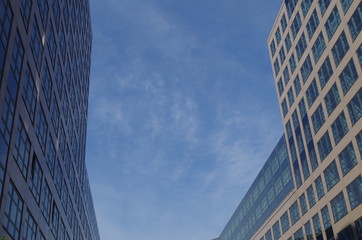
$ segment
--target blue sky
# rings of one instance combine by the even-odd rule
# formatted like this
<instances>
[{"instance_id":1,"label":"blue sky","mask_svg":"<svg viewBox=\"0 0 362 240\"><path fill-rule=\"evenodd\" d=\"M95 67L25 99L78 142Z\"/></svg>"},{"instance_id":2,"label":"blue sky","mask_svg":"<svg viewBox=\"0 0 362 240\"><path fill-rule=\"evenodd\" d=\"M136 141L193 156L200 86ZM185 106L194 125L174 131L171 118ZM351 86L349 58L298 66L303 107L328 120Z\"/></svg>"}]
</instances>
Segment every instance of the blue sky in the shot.
<instances>
[{"instance_id":1,"label":"blue sky","mask_svg":"<svg viewBox=\"0 0 362 240\"><path fill-rule=\"evenodd\" d=\"M88 124L87 162L100 233L103 240L185 240L210 240L219 235L282 134L282 126L266 41L281 4L280 0L104 0L91 0L93 31L93 51Z\"/></svg>"}]
</instances>

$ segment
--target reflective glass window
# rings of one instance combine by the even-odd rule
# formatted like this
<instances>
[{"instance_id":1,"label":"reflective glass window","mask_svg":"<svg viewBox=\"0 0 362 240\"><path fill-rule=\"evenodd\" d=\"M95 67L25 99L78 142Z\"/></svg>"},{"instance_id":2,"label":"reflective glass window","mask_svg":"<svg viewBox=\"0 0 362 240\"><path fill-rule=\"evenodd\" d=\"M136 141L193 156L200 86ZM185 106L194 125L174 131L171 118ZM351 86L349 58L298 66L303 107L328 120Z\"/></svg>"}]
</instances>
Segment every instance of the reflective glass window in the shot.
<instances>
[{"instance_id":1,"label":"reflective glass window","mask_svg":"<svg viewBox=\"0 0 362 240\"><path fill-rule=\"evenodd\" d=\"M330 191L340 180L339 174L338 173L337 166L335 161L333 161L324 171L324 175L327 188L327 191Z\"/></svg>"},{"instance_id":2,"label":"reflective glass window","mask_svg":"<svg viewBox=\"0 0 362 240\"><path fill-rule=\"evenodd\" d=\"M337 222L347 214L348 212L346 204L344 197L343 192L340 192L335 198L330 201L333 215L335 222Z\"/></svg>"}]
</instances>

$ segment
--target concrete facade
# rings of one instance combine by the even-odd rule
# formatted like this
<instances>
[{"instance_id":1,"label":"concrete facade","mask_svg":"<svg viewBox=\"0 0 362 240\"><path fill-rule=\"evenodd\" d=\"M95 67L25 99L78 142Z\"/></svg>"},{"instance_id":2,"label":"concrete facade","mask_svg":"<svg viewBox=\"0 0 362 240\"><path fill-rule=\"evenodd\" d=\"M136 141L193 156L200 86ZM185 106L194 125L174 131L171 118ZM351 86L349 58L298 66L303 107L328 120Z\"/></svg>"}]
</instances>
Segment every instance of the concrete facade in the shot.
<instances>
[{"instance_id":1,"label":"concrete facade","mask_svg":"<svg viewBox=\"0 0 362 240\"><path fill-rule=\"evenodd\" d=\"M285 128L285 137L294 185L294 189L279 204L270 215L250 237L244 238L242 234L238 234L247 223L241 222L233 225L230 220L220 236L221 240L236 240L253 239L258 240L289 239L362 239L362 124L362 41L362 4L360 0L284 0L270 35L268 43L283 124Z\"/></svg>"}]
</instances>

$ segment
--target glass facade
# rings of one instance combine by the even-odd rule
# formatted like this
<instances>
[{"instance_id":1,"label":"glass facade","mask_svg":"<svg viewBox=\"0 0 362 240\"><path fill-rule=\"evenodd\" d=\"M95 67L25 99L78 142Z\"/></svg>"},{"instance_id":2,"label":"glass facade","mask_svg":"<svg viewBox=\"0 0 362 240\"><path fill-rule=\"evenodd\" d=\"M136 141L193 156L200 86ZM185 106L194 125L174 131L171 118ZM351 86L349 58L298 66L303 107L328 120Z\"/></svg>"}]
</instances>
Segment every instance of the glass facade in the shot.
<instances>
[{"instance_id":1,"label":"glass facade","mask_svg":"<svg viewBox=\"0 0 362 240\"><path fill-rule=\"evenodd\" d=\"M248 191L227 225L221 235L219 239L250 239L265 221L274 211L291 191L294 188L286 145L285 139L283 136L274 150L254 182Z\"/></svg>"},{"instance_id":2,"label":"glass facade","mask_svg":"<svg viewBox=\"0 0 362 240\"><path fill-rule=\"evenodd\" d=\"M100 240L85 162L85 146L86 136L92 35L89 0L1 0L0 5L0 200L0 238L30 240L56 239L65 240Z\"/></svg>"}]
</instances>

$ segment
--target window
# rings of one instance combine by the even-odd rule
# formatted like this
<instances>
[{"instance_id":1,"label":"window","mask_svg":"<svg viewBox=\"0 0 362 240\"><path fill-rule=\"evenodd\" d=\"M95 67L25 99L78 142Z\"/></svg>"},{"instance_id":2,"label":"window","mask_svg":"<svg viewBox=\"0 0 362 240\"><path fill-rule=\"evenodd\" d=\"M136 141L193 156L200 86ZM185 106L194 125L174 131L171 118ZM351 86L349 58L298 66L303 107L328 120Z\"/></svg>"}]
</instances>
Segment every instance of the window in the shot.
<instances>
[{"instance_id":1,"label":"window","mask_svg":"<svg viewBox=\"0 0 362 240\"><path fill-rule=\"evenodd\" d=\"M333 74L333 71L329 57L327 57L325 61L322 65L319 71L318 70L318 75L321 87L323 89L326 84L329 80Z\"/></svg>"},{"instance_id":2,"label":"window","mask_svg":"<svg viewBox=\"0 0 362 240\"><path fill-rule=\"evenodd\" d=\"M50 102L52 90L52 82L49 69L48 64L45 64L45 67L43 68L42 83L42 87L46 102L48 107L50 106Z\"/></svg>"},{"instance_id":3,"label":"window","mask_svg":"<svg viewBox=\"0 0 362 240\"><path fill-rule=\"evenodd\" d=\"M309 203L309 207L312 208L316 203L314 192L313 186L311 185L310 185L307 190L308 201Z\"/></svg>"},{"instance_id":4,"label":"window","mask_svg":"<svg viewBox=\"0 0 362 240\"><path fill-rule=\"evenodd\" d=\"M361 88L352 99L348 105L348 111L351 119L352 125L356 124L359 119L361 118L362 114L362 88Z\"/></svg>"},{"instance_id":5,"label":"window","mask_svg":"<svg viewBox=\"0 0 362 240\"><path fill-rule=\"evenodd\" d=\"M52 199L52 195L51 193L48 185L46 181L45 181L43 185L42 198L41 205L40 207L43 214L47 222L48 224L50 220L51 206Z\"/></svg>"},{"instance_id":6,"label":"window","mask_svg":"<svg viewBox=\"0 0 362 240\"><path fill-rule=\"evenodd\" d=\"M56 98L55 94L53 94L53 97L51 103L51 118L54 129L56 134L58 133L59 123L59 118L60 112L59 114L59 109Z\"/></svg>"},{"instance_id":7,"label":"window","mask_svg":"<svg viewBox=\"0 0 362 240\"><path fill-rule=\"evenodd\" d=\"M292 73L295 71L296 67L296 62L295 58L294 53L292 53L289 60L290 68Z\"/></svg>"},{"instance_id":8,"label":"window","mask_svg":"<svg viewBox=\"0 0 362 240\"><path fill-rule=\"evenodd\" d=\"M351 59L344 69L339 77L342 88L344 95L346 94L358 78L358 76L355 65L353 59Z\"/></svg>"},{"instance_id":9,"label":"window","mask_svg":"<svg viewBox=\"0 0 362 240\"><path fill-rule=\"evenodd\" d=\"M334 60L337 67L342 60L349 49L349 45L345 34L346 33L342 32L332 49Z\"/></svg>"},{"instance_id":10,"label":"window","mask_svg":"<svg viewBox=\"0 0 362 240\"><path fill-rule=\"evenodd\" d=\"M344 13L346 13L348 10L353 1L354 0L340 0Z\"/></svg>"},{"instance_id":11,"label":"window","mask_svg":"<svg viewBox=\"0 0 362 240\"><path fill-rule=\"evenodd\" d=\"M23 240L35 240L36 233L37 229L37 225L34 219L28 209L26 212L25 218L25 222L23 228L24 228L23 233Z\"/></svg>"},{"instance_id":12,"label":"window","mask_svg":"<svg viewBox=\"0 0 362 240\"><path fill-rule=\"evenodd\" d=\"M300 153L300 156L303 173L304 179L305 181L310 175L310 171L307 160L306 155L304 150L303 148L303 152ZM301 140L301 136L300 134L300 138Z\"/></svg>"},{"instance_id":13,"label":"window","mask_svg":"<svg viewBox=\"0 0 362 240\"><path fill-rule=\"evenodd\" d=\"M318 1L322 15L324 15L324 14L326 11L331 1L332 0L318 0Z\"/></svg>"},{"instance_id":14,"label":"window","mask_svg":"<svg viewBox=\"0 0 362 240\"><path fill-rule=\"evenodd\" d=\"M285 85L286 86L290 80L290 76L288 67L286 65L286 67L283 72L284 79Z\"/></svg>"},{"instance_id":15,"label":"window","mask_svg":"<svg viewBox=\"0 0 362 240\"><path fill-rule=\"evenodd\" d=\"M33 55L38 71L40 70L41 63L43 50L43 46L40 32L36 18L35 19L33 22L33 28L30 41L30 45Z\"/></svg>"},{"instance_id":16,"label":"window","mask_svg":"<svg viewBox=\"0 0 362 240\"><path fill-rule=\"evenodd\" d=\"M60 197L61 195L62 185L63 175L59 161L56 162L54 177L54 181L55 187Z\"/></svg>"},{"instance_id":17,"label":"window","mask_svg":"<svg viewBox=\"0 0 362 240\"><path fill-rule=\"evenodd\" d=\"M343 230L338 233L338 238L336 239L343 240L355 239L352 227L350 226L352 225L347 225L349 226L343 229Z\"/></svg>"},{"instance_id":18,"label":"window","mask_svg":"<svg viewBox=\"0 0 362 240\"><path fill-rule=\"evenodd\" d=\"M329 134L328 131L321 137L321 138L318 143L317 142L320 158L322 162L332 150L332 147Z\"/></svg>"},{"instance_id":19,"label":"window","mask_svg":"<svg viewBox=\"0 0 362 240\"><path fill-rule=\"evenodd\" d=\"M30 14L32 6L32 0L22 0L21 2L21 6L20 10L23 20L24 25L27 30L30 20Z\"/></svg>"},{"instance_id":20,"label":"window","mask_svg":"<svg viewBox=\"0 0 362 240\"><path fill-rule=\"evenodd\" d=\"M297 96L300 92L301 90L301 85L300 80L298 75L297 75L294 81L294 85L296 93Z\"/></svg>"},{"instance_id":21,"label":"window","mask_svg":"<svg viewBox=\"0 0 362 240\"><path fill-rule=\"evenodd\" d=\"M288 108L287 103L285 98L283 102L282 101L282 106L283 116L285 117L286 116L288 112Z\"/></svg>"},{"instance_id":22,"label":"window","mask_svg":"<svg viewBox=\"0 0 362 240\"><path fill-rule=\"evenodd\" d=\"M348 23L349 30L351 34L352 39L355 40L361 31L362 29L362 3L360 3L358 7L355 11Z\"/></svg>"},{"instance_id":23,"label":"window","mask_svg":"<svg viewBox=\"0 0 362 240\"><path fill-rule=\"evenodd\" d=\"M289 230L290 226L289 216L288 215L288 211L286 212L282 215L281 220L282 232L284 233Z\"/></svg>"},{"instance_id":24,"label":"window","mask_svg":"<svg viewBox=\"0 0 362 240\"><path fill-rule=\"evenodd\" d=\"M304 17L306 16L308 12L313 1L314 0L303 0L301 5Z\"/></svg>"},{"instance_id":25,"label":"window","mask_svg":"<svg viewBox=\"0 0 362 240\"><path fill-rule=\"evenodd\" d=\"M29 183L29 187L37 203L39 204L40 199L41 187L42 182L43 172L41 168L37 158L34 153L33 157L33 161L32 163L31 174Z\"/></svg>"},{"instance_id":26,"label":"window","mask_svg":"<svg viewBox=\"0 0 362 240\"><path fill-rule=\"evenodd\" d=\"M362 43L359 48L357 50L357 54L359 61L359 62L362 68Z\"/></svg>"},{"instance_id":27,"label":"window","mask_svg":"<svg viewBox=\"0 0 362 240\"><path fill-rule=\"evenodd\" d=\"M65 60L66 62L67 53L66 55L67 49L67 43L65 39L65 30L62 22L61 25L59 33L59 38L58 40L60 44L59 46L60 48L61 56L64 64ZM274 51L273 56L275 52L275 44L274 46ZM66 19L65 21L67 21ZM274 43L274 40L273 41Z\"/></svg>"},{"instance_id":28,"label":"window","mask_svg":"<svg viewBox=\"0 0 362 240\"><path fill-rule=\"evenodd\" d=\"M50 22L47 35L47 44L49 52L50 58L51 58L52 66L54 67L56 59L57 46L54 34L53 26L51 20Z\"/></svg>"},{"instance_id":29,"label":"window","mask_svg":"<svg viewBox=\"0 0 362 240\"><path fill-rule=\"evenodd\" d=\"M64 209L65 213L67 209L67 201L69 194L68 188L66 184L66 182L63 178L62 190L61 193L62 205Z\"/></svg>"},{"instance_id":30,"label":"window","mask_svg":"<svg viewBox=\"0 0 362 240\"><path fill-rule=\"evenodd\" d=\"M314 58L316 64L320 58L326 47L325 41L322 33L320 33L314 44L312 48L312 49L313 54Z\"/></svg>"},{"instance_id":31,"label":"window","mask_svg":"<svg viewBox=\"0 0 362 240\"><path fill-rule=\"evenodd\" d=\"M286 130L288 139L292 138L293 136L293 134L291 124L289 120L286 125Z\"/></svg>"},{"instance_id":32,"label":"window","mask_svg":"<svg viewBox=\"0 0 362 240\"><path fill-rule=\"evenodd\" d=\"M54 201L53 205L52 220L51 230L54 236L57 236L58 234L59 217L59 211Z\"/></svg>"},{"instance_id":33,"label":"window","mask_svg":"<svg viewBox=\"0 0 362 240\"><path fill-rule=\"evenodd\" d=\"M330 191L339 181L340 180L337 168L335 161L333 161L324 171L324 175L327 188L327 191Z\"/></svg>"},{"instance_id":34,"label":"window","mask_svg":"<svg viewBox=\"0 0 362 240\"><path fill-rule=\"evenodd\" d=\"M24 78L24 83L22 95L23 100L29 115L31 121L34 121L35 110L37 99L37 90L35 86L34 79L31 72L29 65L27 65Z\"/></svg>"},{"instance_id":35,"label":"window","mask_svg":"<svg viewBox=\"0 0 362 240\"><path fill-rule=\"evenodd\" d=\"M300 38L296 46L296 49L298 60L300 60L305 51L307 47L307 44L304 33L303 33Z\"/></svg>"},{"instance_id":36,"label":"window","mask_svg":"<svg viewBox=\"0 0 362 240\"><path fill-rule=\"evenodd\" d=\"M339 25L341 21L340 15L339 15L337 6L336 5L328 18L326 22L325 27L329 40L331 39Z\"/></svg>"},{"instance_id":37,"label":"window","mask_svg":"<svg viewBox=\"0 0 362 240\"><path fill-rule=\"evenodd\" d=\"M323 104L320 104L313 114L311 118L313 123L314 131L316 134L325 122L325 118L324 111L322 105Z\"/></svg>"},{"instance_id":38,"label":"window","mask_svg":"<svg viewBox=\"0 0 362 240\"><path fill-rule=\"evenodd\" d=\"M21 223L21 219L23 207L23 201L19 193L15 188L12 182L10 182L6 201L5 210L4 220L3 225L9 234L13 239L19 239Z\"/></svg>"},{"instance_id":39,"label":"window","mask_svg":"<svg viewBox=\"0 0 362 240\"><path fill-rule=\"evenodd\" d=\"M332 115L331 114L339 103L341 102L337 86L335 83L326 95L324 100L325 100L326 107L328 115ZM361 98L362 96L362 91L361 93Z\"/></svg>"},{"instance_id":40,"label":"window","mask_svg":"<svg viewBox=\"0 0 362 240\"><path fill-rule=\"evenodd\" d=\"M297 200L289 209L290 214L291 218L291 222L293 226L300 218L300 215L299 208Z\"/></svg>"},{"instance_id":41,"label":"window","mask_svg":"<svg viewBox=\"0 0 362 240\"><path fill-rule=\"evenodd\" d=\"M294 233L294 239L297 240L304 240L303 231L303 230L301 227L298 231L297 229L297 232Z\"/></svg>"},{"instance_id":42,"label":"window","mask_svg":"<svg viewBox=\"0 0 362 240\"><path fill-rule=\"evenodd\" d=\"M0 37L0 74L2 74L4 65L4 60L6 52L6 48L8 44L8 40L10 32L12 20L13 20L13 14L11 6L9 1L3 2L5 1L2 1L0 7L1 14L0 25L1 34Z\"/></svg>"},{"instance_id":43,"label":"window","mask_svg":"<svg viewBox=\"0 0 362 240\"><path fill-rule=\"evenodd\" d=\"M361 133L360 131L356 137L358 148L359 148L360 156L362 156L362 130Z\"/></svg>"},{"instance_id":44,"label":"window","mask_svg":"<svg viewBox=\"0 0 362 240\"><path fill-rule=\"evenodd\" d=\"M319 24L319 20L318 15L316 9L315 9L312 14L308 22L306 28L307 26L307 30L309 38L310 39L312 38Z\"/></svg>"},{"instance_id":45,"label":"window","mask_svg":"<svg viewBox=\"0 0 362 240\"><path fill-rule=\"evenodd\" d=\"M279 96L281 96L284 90L284 85L282 79L279 79L278 83L277 84L278 88Z\"/></svg>"},{"instance_id":46,"label":"window","mask_svg":"<svg viewBox=\"0 0 362 240\"><path fill-rule=\"evenodd\" d=\"M300 115L302 119L305 117L307 113L306 110L304 99L302 98L298 105L299 107Z\"/></svg>"},{"instance_id":47,"label":"window","mask_svg":"<svg viewBox=\"0 0 362 240\"><path fill-rule=\"evenodd\" d=\"M298 0L289 0L285 1L286 6L289 19L291 17L298 2Z\"/></svg>"},{"instance_id":48,"label":"window","mask_svg":"<svg viewBox=\"0 0 362 240\"><path fill-rule=\"evenodd\" d=\"M19 123L17 129L15 144L13 151L13 155L25 179L26 179L27 175L27 169L28 171L30 153L31 143L26 130L23 123L21 119L19 119Z\"/></svg>"},{"instance_id":49,"label":"window","mask_svg":"<svg viewBox=\"0 0 362 240\"><path fill-rule=\"evenodd\" d=\"M304 226L305 230L305 232L307 240L314 240L313 235L313 234L312 230L311 225L309 220Z\"/></svg>"},{"instance_id":50,"label":"window","mask_svg":"<svg viewBox=\"0 0 362 240\"><path fill-rule=\"evenodd\" d=\"M16 33L14 46L13 47L12 55L10 65L10 69L8 79L8 84L7 88L12 96L13 99L17 99L18 85L20 81L20 76L23 63L24 52L24 48L21 39L19 32L17 31Z\"/></svg>"},{"instance_id":51,"label":"window","mask_svg":"<svg viewBox=\"0 0 362 240\"><path fill-rule=\"evenodd\" d=\"M47 20L49 8L47 0L37 0L39 8L39 10L41 17L44 28L45 28Z\"/></svg>"},{"instance_id":52,"label":"window","mask_svg":"<svg viewBox=\"0 0 362 240\"><path fill-rule=\"evenodd\" d=\"M285 43L287 50L288 53L290 49L292 45L292 44L291 40L290 35L288 32L285 38Z\"/></svg>"},{"instance_id":53,"label":"window","mask_svg":"<svg viewBox=\"0 0 362 240\"><path fill-rule=\"evenodd\" d=\"M276 48L274 40L273 39L270 45L270 50L272 54L272 56L274 56L276 51Z\"/></svg>"},{"instance_id":54,"label":"window","mask_svg":"<svg viewBox=\"0 0 362 240\"><path fill-rule=\"evenodd\" d=\"M313 224L316 237L317 240L322 239L323 239L321 226L320 221L320 219L318 213L317 214L313 216L312 221L313 219Z\"/></svg>"},{"instance_id":55,"label":"window","mask_svg":"<svg viewBox=\"0 0 362 240\"><path fill-rule=\"evenodd\" d=\"M305 61L301 68L301 72L303 81L305 83L310 75L313 69L313 66L310 58L309 55L308 56Z\"/></svg>"},{"instance_id":56,"label":"window","mask_svg":"<svg viewBox=\"0 0 362 240\"><path fill-rule=\"evenodd\" d=\"M346 135L349 130L346 119L343 111L337 118L333 124L332 125L332 130L334 138L336 144L338 144L341 139Z\"/></svg>"},{"instance_id":57,"label":"window","mask_svg":"<svg viewBox=\"0 0 362 240\"><path fill-rule=\"evenodd\" d=\"M64 224L63 221L64 220L61 220L59 226L58 237L57 239L61 240L65 240L66 229Z\"/></svg>"},{"instance_id":58,"label":"window","mask_svg":"<svg viewBox=\"0 0 362 240\"><path fill-rule=\"evenodd\" d=\"M282 65L284 62L286 57L285 54L284 47L282 46L279 52L280 60Z\"/></svg>"},{"instance_id":59,"label":"window","mask_svg":"<svg viewBox=\"0 0 362 240\"><path fill-rule=\"evenodd\" d=\"M359 218L356 222L355 220L356 231L359 238L360 239L362 239L362 218Z\"/></svg>"},{"instance_id":60,"label":"window","mask_svg":"<svg viewBox=\"0 0 362 240\"><path fill-rule=\"evenodd\" d=\"M352 183L347 186L347 191L351 208L352 209L356 208L358 206L362 203L362 180L361 176L358 176Z\"/></svg>"},{"instance_id":61,"label":"window","mask_svg":"<svg viewBox=\"0 0 362 240\"><path fill-rule=\"evenodd\" d=\"M340 162L341 167L343 176L344 176L352 169L358 164L353 146L351 141L347 146L339 155L338 157Z\"/></svg>"},{"instance_id":62,"label":"window","mask_svg":"<svg viewBox=\"0 0 362 240\"><path fill-rule=\"evenodd\" d=\"M277 43L277 46L280 42L281 40L281 35L280 28L278 27L275 34L276 39Z\"/></svg>"},{"instance_id":63,"label":"window","mask_svg":"<svg viewBox=\"0 0 362 240\"><path fill-rule=\"evenodd\" d=\"M280 239L281 235L279 221L277 221L273 226L273 228L272 226L273 232L274 240L276 240Z\"/></svg>"},{"instance_id":64,"label":"window","mask_svg":"<svg viewBox=\"0 0 362 240\"><path fill-rule=\"evenodd\" d=\"M331 209L332 207L333 216L336 223L348 213L344 197L343 192L341 192L330 202L331 204Z\"/></svg>"},{"instance_id":65,"label":"window","mask_svg":"<svg viewBox=\"0 0 362 240\"><path fill-rule=\"evenodd\" d=\"M7 146L10 142L11 130L12 130L14 114L15 112L15 101L14 101L7 88L6 92L5 97L3 104L4 104L2 111L0 123L0 131L3 136L6 144Z\"/></svg>"},{"instance_id":66,"label":"window","mask_svg":"<svg viewBox=\"0 0 362 240\"><path fill-rule=\"evenodd\" d=\"M303 215L308 211L308 207L307 206L305 194L303 193L299 198L299 200L301 208L302 215Z\"/></svg>"},{"instance_id":67,"label":"window","mask_svg":"<svg viewBox=\"0 0 362 240\"><path fill-rule=\"evenodd\" d=\"M324 206L321 211L322 215L323 222L324 224L324 228L326 232L327 238L328 239L334 239L334 235L333 230L331 226L332 225L331 222L330 216L328 208L328 206Z\"/></svg>"},{"instance_id":68,"label":"window","mask_svg":"<svg viewBox=\"0 0 362 240\"><path fill-rule=\"evenodd\" d=\"M46 161L49 169L52 176L54 176L54 166L56 159L56 153L54 144L52 139L50 135L49 134L48 143L46 149Z\"/></svg>"},{"instance_id":69,"label":"window","mask_svg":"<svg viewBox=\"0 0 362 240\"><path fill-rule=\"evenodd\" d=\"M292 21L291 29L294 40L295 39L297 34L298 34L299 31L302 24L299 12L296 15L296 16L293 22Z\"/></svg>"},{"instance_id":70,"label":"window","mask_svg":"<svg viewBox=\"0 0 362 240\"><path fill-rule=\"evenodd\" d=\"M284 13L281 19L281 23L282 31L284 32L287 26L287 21Z\"/></svg>"},{"instance_id":71,"label":"window","mask_svg":"<svg viewBox=\"0 0 362 240\"><path fill-rule=\"evenodd\" d=\"M319 93L316 81L314 78L313 80L308 88L306 92L306 95L309 109L311 107L316 99L319 95Z\"/></svg>"},{"instance_id":72,"label":"window","mask_svg":"<svg viewBox=\"0 0 362 240\"><path fill-rule=\"evenodd\" d=\"M294 102L294 95L293 90L291 87L288 92L288 96L289 104L291 107Z\"/></svg>"},{"instance_id":73,"label":"window","mask_svg":"<svg viewBox=\"0 0 362 240\"><path fill-rule=\"evenodd\" d=\"M275 76L277 76L280 70L280 68L278 59L277 57L274 63L274 66Z\"/></svg>"},{"instance_id":74,"label":"window","mask_svg":"<svg viewBox=\"0 0 362 240\"><path fill-rule=\"evenodd\" d=\"M55 22L57 30L59 30L59 28L61 16L60 17L61 12L59 2L58 0L53 0L52 3L52 8Z\"/></svg>"},{"instance_id":75,"label":"window","mask_svg":"<svg viewBox=\"0 0 362 240\"><path fill-rule=\"evenodd\" d=\"M317 168L319 164L317 158L316 152L315 150L313 141L312 140L310 144L308 144L308 148L309 156L312 168L312 172L313 171Z\"/></svg>"},{"instance_id":76,"label":"window","mask_svg":"<svg viewBox=\"0 0 362 240\"><path fill-rule=\"evenodd\" d=\"M271 235L271 231L270 230L266 232L265 236L265 240L273 240L272 236Z\"/></svg>"},{"instance_id":77,"label":"window","mask_svg":"<svg viewBox=\"0 0 362 240\"><path fill-rule=\"evenodd\" d=\"M40 107L38 111L38 115L36 127L36 134L38 138L39 143L43 152L45 151L46 139L47 131L48 127L42 107Z\"/></svg>"},{"instance_id":78,"label":"window","mask_svg":"<svg viewBox=\"0 0 362 240\"><path fill-rule=\"evenodd\" d=\"M321 176L320 175L317 179L316 177L315 183L318 199L319 201L325 194L325 192Z\"/></svg>"}]
</instances>

